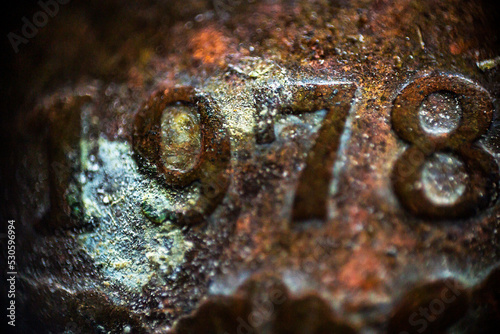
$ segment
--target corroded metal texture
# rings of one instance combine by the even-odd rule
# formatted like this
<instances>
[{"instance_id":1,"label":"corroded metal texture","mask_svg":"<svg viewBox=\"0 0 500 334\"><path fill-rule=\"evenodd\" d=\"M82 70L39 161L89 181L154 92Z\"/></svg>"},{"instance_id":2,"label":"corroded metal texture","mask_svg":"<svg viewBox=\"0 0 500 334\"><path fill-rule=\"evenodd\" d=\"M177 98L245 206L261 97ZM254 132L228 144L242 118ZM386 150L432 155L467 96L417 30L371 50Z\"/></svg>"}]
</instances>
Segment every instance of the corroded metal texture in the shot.
<instances>
[{"instance_id":1,"label":"corroded metal texture","mask_svg":"<svg viewBox=\"0 0 500 334\"><path fill-rule=\"evenodd\" d=\"M500 202L499 35L494 8L485 2L435 0L271 1L108 1L70 2L15 55L8 84L12 93L2 139L8 148L2 174L2 218L16 220L18 326L26 333L253 333L258 334L363 333L493 333L500 324Z\"/></svg>"}]
</instances>

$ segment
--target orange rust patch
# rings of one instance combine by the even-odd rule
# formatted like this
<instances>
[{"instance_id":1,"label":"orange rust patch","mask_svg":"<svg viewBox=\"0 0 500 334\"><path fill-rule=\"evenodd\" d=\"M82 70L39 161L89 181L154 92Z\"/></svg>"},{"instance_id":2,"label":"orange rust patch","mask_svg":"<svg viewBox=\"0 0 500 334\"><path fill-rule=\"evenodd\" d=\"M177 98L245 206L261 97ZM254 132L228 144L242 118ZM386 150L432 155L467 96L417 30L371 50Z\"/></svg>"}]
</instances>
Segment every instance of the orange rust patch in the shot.
<instances>
[{"instance_id":1,"label":"orange rust patch","mask_svg":"<svg viewBox=\"0 0 500 334\"><path fill-rule=\"evenodd\" d=\"M250 216L246 216L242 218L241 217L237 220L236 225L236 230L241 233L244 234L250 233L251 231L251 221Z\"/></svg>"},{"instance_id":2,"label":"orange rust patch","mask_svg":"<svg viewBox=\"0 0 500 334\"><path fill-rule=\"evenodd\" d=\"M339 280L349 288L360 288L364 290L369 290L381 283L380 270L382 266L380 261L376 255L368 251L359 250L354 253L350 261L341 268L339 276Z\"/></svg>"},{"instance_id":3,"label":"orange rust patch","mask_svg":"<svg viewBox=\"0 0 500 334\"><path fill-rule=\"evenodd\" d=\"M217 65L221 66L224 65L224 59L227 52L227 44L228 42L222 32L211 27L202 30L191 38L189 44L192 50L194 59L203 63L210 65Z\"/></svg>"},{"instance_id":4,"label":"orange rust patch","mask_svg":"<svg viewBox=\"0 0 500 334\"><path fill-rule=\"evenodd\" d=\"M450 53L454 55L458 55L462 53L466 50L468 46L463 41L459 41L457 42L451 43L449 47L450 51Z\"/></svg>"}]
</instances>

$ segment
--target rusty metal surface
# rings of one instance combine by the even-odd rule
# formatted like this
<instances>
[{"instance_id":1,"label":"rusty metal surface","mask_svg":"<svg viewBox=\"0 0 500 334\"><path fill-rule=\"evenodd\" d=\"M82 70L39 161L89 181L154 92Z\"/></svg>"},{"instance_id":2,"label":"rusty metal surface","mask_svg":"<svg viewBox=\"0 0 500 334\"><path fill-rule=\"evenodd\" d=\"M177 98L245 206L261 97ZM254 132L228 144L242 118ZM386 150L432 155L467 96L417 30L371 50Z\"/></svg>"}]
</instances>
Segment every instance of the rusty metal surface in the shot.
<instances>
[{"instance_id":1,"label":"rusty metal surface","mask_svg":"<svg viewBox=\"0 0 500 334\"><path fill-rule=\"evenodd\" d=\"M17 115L4 125L3 142L12 148L4 160L2 218L16 219L19 323L25 332L86 333L491 333L499 326L500 205L498 200L500 152L498 31L493 10L485 1L371 1L235 1L131 2L110 1L67 4L27 45L20 45L13 64L11 109Z\"/></svg>"}]
</instances>

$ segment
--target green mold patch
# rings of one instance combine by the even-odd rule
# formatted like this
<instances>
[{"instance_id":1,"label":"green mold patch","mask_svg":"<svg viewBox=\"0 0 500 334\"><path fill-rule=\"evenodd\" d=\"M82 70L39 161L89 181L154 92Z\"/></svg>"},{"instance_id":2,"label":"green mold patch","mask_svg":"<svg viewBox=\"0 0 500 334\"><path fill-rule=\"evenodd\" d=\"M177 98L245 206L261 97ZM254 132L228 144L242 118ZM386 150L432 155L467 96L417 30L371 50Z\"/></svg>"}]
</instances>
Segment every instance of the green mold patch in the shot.
<instances>
[{"instance_id":1,"label":"green mold patch","mask_svg":"<svg viewBox=\"0 0 500 334\"><path fill-rule=\"evenodd\" d=\"M132 154L132 149L127 142L113 142L101 137L96 141L82 139L81 147L86 147L82 152L82 171L78 178L82 192L82 201L83 219L95 228L90 231L79 235L78 239L81 246L90 256L107 280L137 292L156 275L156 282L161 282L185 262L185 254L193 245L185 240L182 231L167 219L166 212L182 210L182 203L189 203L188 197L195 197L197 193L195 185L183 191L167 189L156 182L140 173ZM94 156L91 152L97 152Z\"/></svg>"}]
</instances>

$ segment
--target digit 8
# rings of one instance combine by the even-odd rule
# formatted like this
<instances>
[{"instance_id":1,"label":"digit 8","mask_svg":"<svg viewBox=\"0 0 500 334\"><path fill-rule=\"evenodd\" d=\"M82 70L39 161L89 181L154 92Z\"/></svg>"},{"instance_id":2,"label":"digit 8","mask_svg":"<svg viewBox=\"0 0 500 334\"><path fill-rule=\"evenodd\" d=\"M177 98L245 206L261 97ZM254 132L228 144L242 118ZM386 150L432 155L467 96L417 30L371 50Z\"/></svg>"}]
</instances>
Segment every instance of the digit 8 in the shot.
<instances>
[{"instance_id":1,"label":"digit 8","mask_svg":"<svg viewBox=\"0 0 500 334\"><path fill-rule=\"evenodd\" d=\"M490 96L486 90L469 80L449 74L434 73L416 79L404 88L400 94L395 99L392 111L392 121L393 127L398 136L412 145L396 162L392 175L392 180L395 191L402 205L412 213L418 216L437 219L452 219L469 217L488 206L495 198L499 180L498 166L493 157L477 144L478 139L487 132L493 117L493 105ZM439 152L455 155L462 161L469 178L464 191L453 204L434 203L426 195L422 185L422 174L424 165L433 154ZM421 105L428 95L440 92L448 92L454 94L457 98L462 110L462 115L458 127L450 132L437 134L429 133L424 130L420 121L418 112Z\"/></svg>"}]
</instances>

